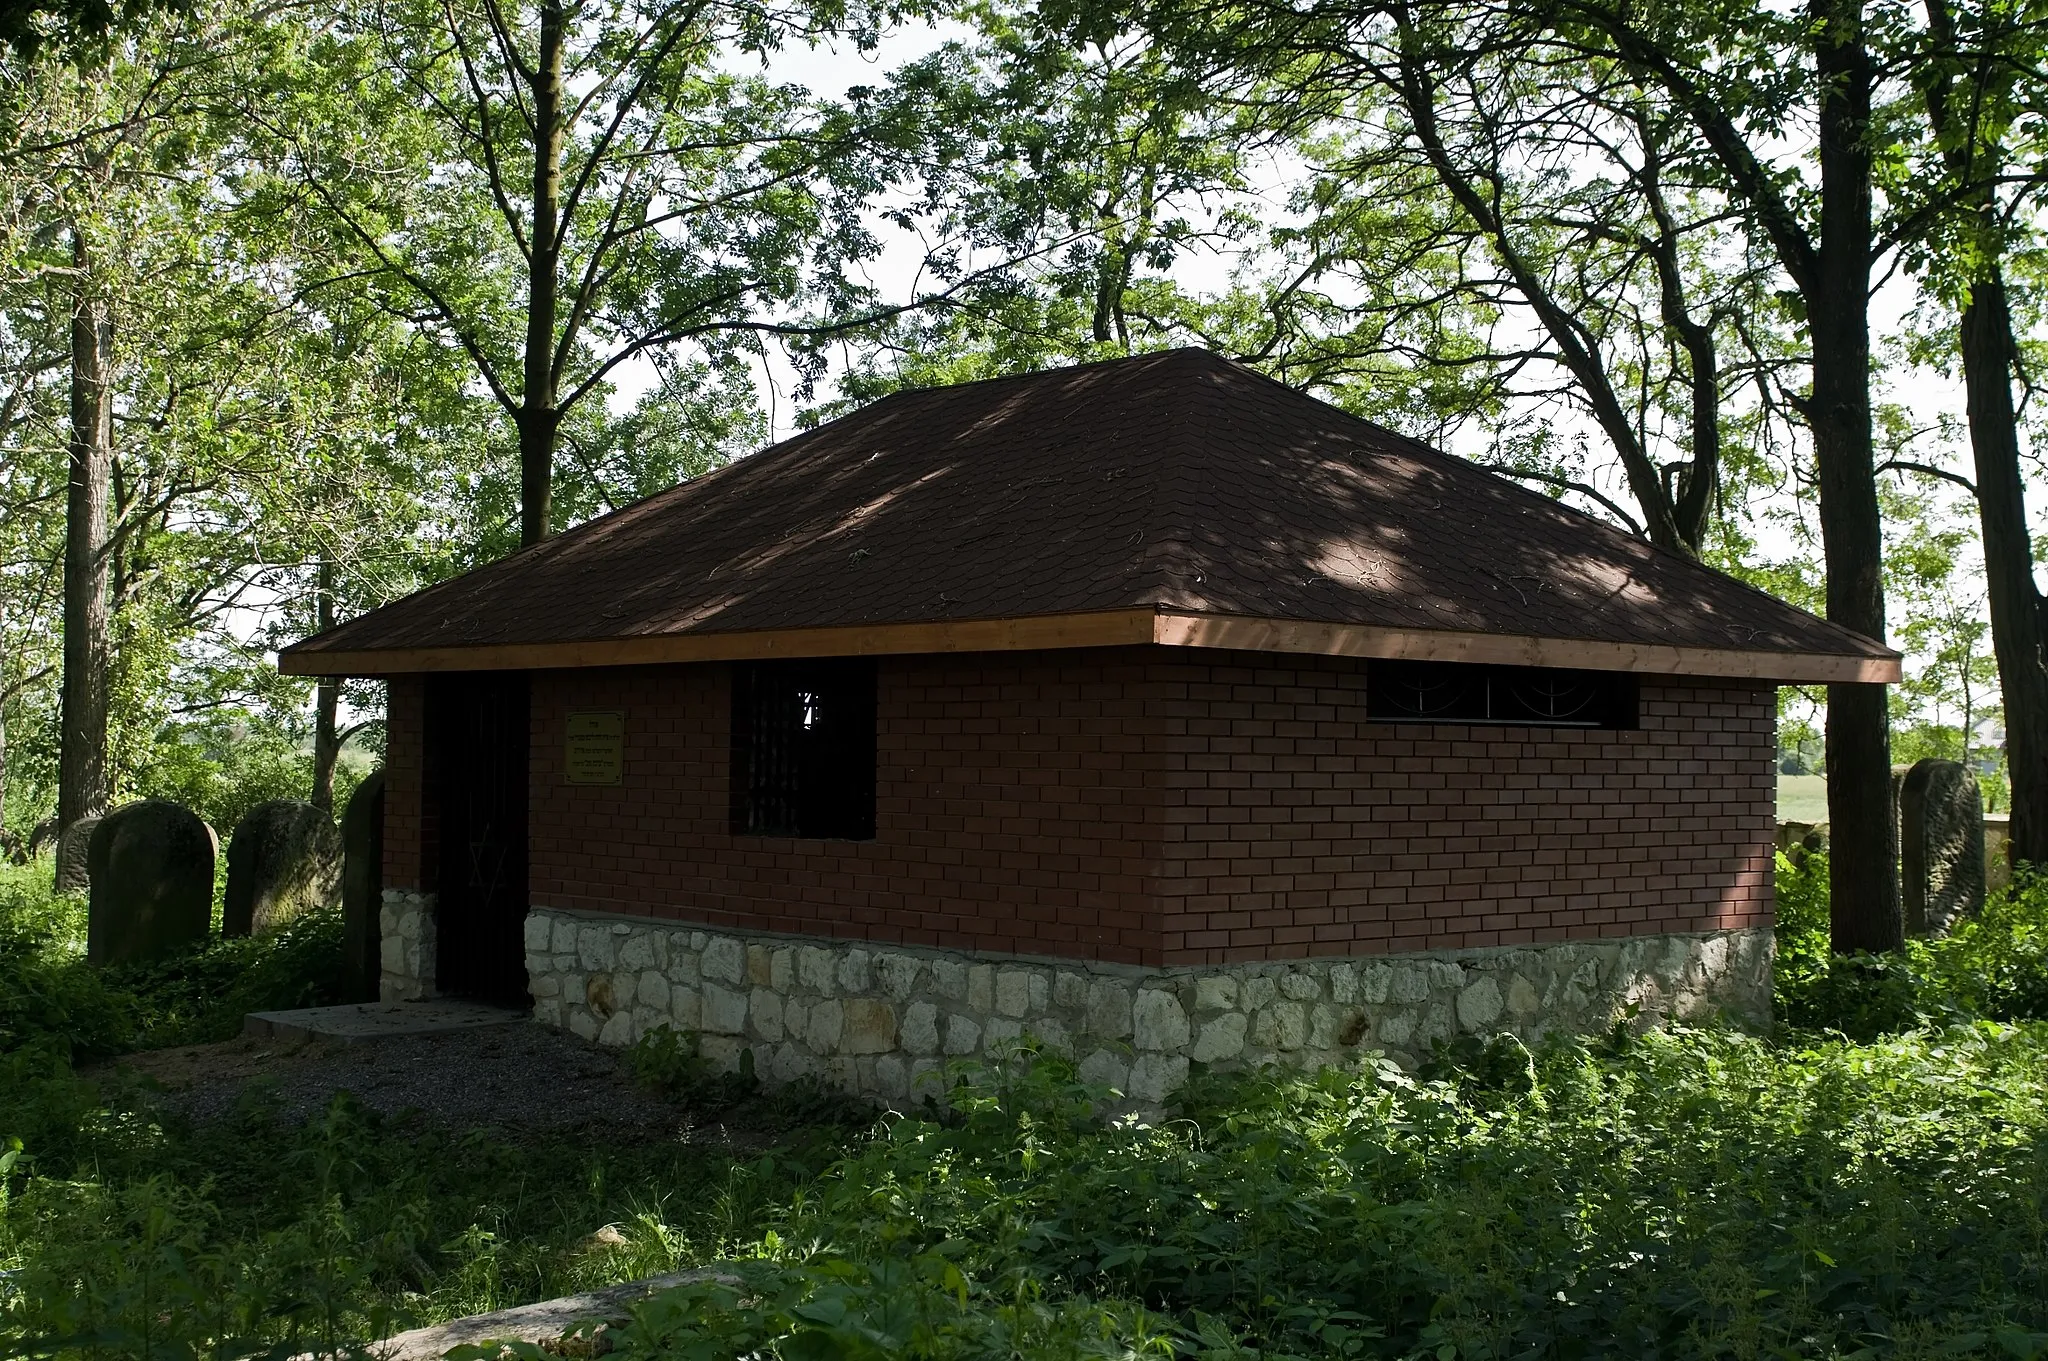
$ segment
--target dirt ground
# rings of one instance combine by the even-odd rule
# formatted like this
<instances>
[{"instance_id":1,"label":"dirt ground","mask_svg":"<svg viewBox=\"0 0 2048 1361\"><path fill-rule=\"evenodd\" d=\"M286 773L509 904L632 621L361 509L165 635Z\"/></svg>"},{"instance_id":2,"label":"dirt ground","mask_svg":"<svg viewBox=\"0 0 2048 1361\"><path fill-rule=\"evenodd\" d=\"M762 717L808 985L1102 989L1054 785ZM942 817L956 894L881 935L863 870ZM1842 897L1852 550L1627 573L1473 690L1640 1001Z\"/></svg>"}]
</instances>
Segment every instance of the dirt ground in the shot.
<instances>
[{"instance_id":1,"label":"dirt ground","mask_svg":"<svg viewBox=\"0 0 2048 1361\"><path fill-rule=\"evenodd\" d=\"M229 1113L242 1101L259 1101L293 1122L317 1115L344 1089L372 1109L394 1116L407 1111L448 1126L546 1130L596 1126L626 1132L752 1143L743 1109L729 1113L735 1124L696 1121L682 1108L642 1088L624 1071L618 1055L554 1029L532 1024L511 1025L347 1043L240 1038L222 1043L143 1052L125 1056L99 1071L111 1077L123 1072L141 1077L163 1107L204 1124Z\"/></svg>"}]
</instances>

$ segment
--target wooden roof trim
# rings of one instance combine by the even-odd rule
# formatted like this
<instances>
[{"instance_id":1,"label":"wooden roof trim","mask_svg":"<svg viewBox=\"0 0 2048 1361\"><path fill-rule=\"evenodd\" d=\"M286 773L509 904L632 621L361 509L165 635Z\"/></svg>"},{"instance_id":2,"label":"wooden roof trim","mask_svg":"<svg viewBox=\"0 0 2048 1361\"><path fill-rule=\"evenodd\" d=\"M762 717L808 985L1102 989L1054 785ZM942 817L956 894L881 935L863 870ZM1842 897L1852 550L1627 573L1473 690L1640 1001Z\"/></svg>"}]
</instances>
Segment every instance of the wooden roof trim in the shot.
<instances>
[{"instance_id":1,"label":"wooden roof trim","mask_svg":"<svg viewBox=\"0 0 2048 1361\"><path fill-rule=\"evenodd\" d=\"M1164 612L1149 607L1034 617L724 633L686 633L615 639L481 646L343 650L289 649L278 658L281 672L294 675L378 676L445 671L562 669L756 659L1057 649L1145 644L1303 654L1540 666L1652 674L1726 677L1787 683L1896 682L1901 674L1898 655L1839 655L1708 649Z\"/></svg>"},{"instance_id":2,"label":"wooden roof trim","mask_svg":"<svg viewBox=\"0 0 2048 1361\"><path fill-rule=\"evenodd\" d=\"M1899 655L1844 655L1698 648L1438 630L1416 630L1284 620L1164 613L1159 615L1154 640L1165 645L1377 658L1533 666L1664 675L1709 676L1791 683L1896 683L1901 676Z\"/></svg>"},{"instance_id":3,"label":"wooden roof trim","mask_svg":"<svg viewBox=\"0 0 2048 1361\"><path fill-rule=\"evenodd\" d=\"M715 633L685 633L602 640L433 648L372 649L357 651L285 651L279 658L281 672L302 675L380 675L435 671L576 668L727 660L1050 649L1153 643L1156 611L1143 608L1018 618Z\"/></svg>"}]
</instances>

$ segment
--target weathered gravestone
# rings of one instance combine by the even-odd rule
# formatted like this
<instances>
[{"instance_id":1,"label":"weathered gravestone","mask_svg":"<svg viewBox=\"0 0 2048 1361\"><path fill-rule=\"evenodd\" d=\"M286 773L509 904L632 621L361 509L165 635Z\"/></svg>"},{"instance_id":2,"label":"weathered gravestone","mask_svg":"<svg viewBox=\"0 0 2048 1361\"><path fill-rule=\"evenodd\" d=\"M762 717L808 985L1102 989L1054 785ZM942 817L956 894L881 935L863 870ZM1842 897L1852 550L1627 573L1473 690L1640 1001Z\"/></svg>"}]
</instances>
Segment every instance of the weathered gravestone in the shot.
<instances>
[{"instance_id":1,"label":"weathered gravestone","mask_svg":"<svg viewBox=\"0 0 2048 1361\"><path fill-rule=\"evenodd\" d=\"M1974 773L1958 762L1926 758L1912 766L1899 789L1902 889L1905 929L1909 935L1943 935L1960 917L1980 911L1985 895L1984 825L1979 786Z\"/></svg>"},{"instance_id":2,"label":"weathered gravestone","mask_svg":"<svg viewBox=\"0 0 2048 1361\"><path fill-rule=\"evenodd\" d=\"M101 965L153 958L206 937L210 924L217 842L211 828L194 813L166 800L147 800L117 808L100 819L89 840L88 962Z\"/></svg>"},{"instance_id":3,"label":"weathered gravestone","mask_svg":"<svg viewBox=\"0 0 2048 1361\"><path fill-rule=\"evenodd\" d=\"M380 768L364 779L354 791L343 814L341 831L344 853L342 888L344 923L343 1001L377 1001L381 974L380 933L384 775Z\"/></svg>"},{"instance_id":4,"label":"weathered gravestone","mask_svg":"<svg viewBox=\"0 0 2048 1361\"><path fill-rule=\"evenodd\" d=\"M54 887L58 893L87 892L89 876L89 842L94 829L100 821L100 817L85 817L76 820L58 835Z\"/></svg>"},{"instance_id":5,"label":"weathered gravestone","mask_svg":"<svg viewBox=\"0 0 2048 1361\"><path fill-rule=\"evenodd\" d=\"M341 834L326 812L308 803L276 799L256 806L239 822L230 841L223 905L223 935L267 935L308 909L335 905L341 895L342 847Z\"/></svg>"},{"instance_id":6,"label":"weathered gravestone","mask_svg":"<svg viewBox=\"0 0 2048 1361\"><path fill-rule=\"evenodd\" d=\"M1827 824L1812 824L1794 821L1778 823L1777 847L1795 867L1803 867L1809 855L1816 852L1826 853L1829 846L1829 830Z\"/></svg>"}]
</instances>

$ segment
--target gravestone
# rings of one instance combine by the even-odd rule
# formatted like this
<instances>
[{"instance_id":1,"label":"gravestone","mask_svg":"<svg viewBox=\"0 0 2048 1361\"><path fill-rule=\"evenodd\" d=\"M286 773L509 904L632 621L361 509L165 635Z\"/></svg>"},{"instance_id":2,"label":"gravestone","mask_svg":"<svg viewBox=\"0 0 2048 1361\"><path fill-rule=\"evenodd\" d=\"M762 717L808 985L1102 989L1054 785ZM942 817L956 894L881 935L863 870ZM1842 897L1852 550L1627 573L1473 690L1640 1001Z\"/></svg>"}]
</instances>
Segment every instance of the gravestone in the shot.
<instances>
[{"instance_id":1,"label":"gravestone","mask_svg":"<svg viewBox=\"0 0 2048 1361\"><path fill-rule=\"evenodd\" d=\"M335 905L340 899L342 870L342 836L326 812L306 802L275 800L257 805L238 824L229 843L222 930L225 936L269 935L306 910Z\"/></svg>"},{"instance_id":2,"label":"gravestone","mask_svg":"<svg viewBox=\"0 0 2048 1361\"><path fill-rule=\"evenodd\" d=\"M1812 824L1794 821L1779 823L1777 833L1777 847L1795 867L1803 867L1809 854L1816 852L1825 853L1830 845L1828 824Z\"/></svg>"},{"instance_id":3,"label":"gravestone","mask_svg":"<svg viewBox=\"0 0 2048 1361\"><path fill-rule=\"evenodd\" d=\"M100 821L100 817L85 817L76 820L57 837L54 889L61 894L87 892L89 876L88 852L91 835Z\"/></svg>"},{"instance_id":4,"label":"gravestone","mask_svg":"<svg viewBox=\"0 0 2048 1361\"><path fill-rule=\"evenodd\" d=\"M1984 821L1984 834L1986 857L1986 894L1999 892L2010 887L2012 879L2012 867L2010 851L2010 814L1986 814Z\"/></svg>"},{"instance_id":5,"label":"gravestone","mask_svg":"<svg viewBox=\"0 0 2048 1361\"><path fill-rule=\"evenodd\" d=\"M380 949L384 775L381 768L364 779L354 791L342 816L341 833L344 851L342 890L344 925L343 1001L377 1001L381 972Z\"/></svg>"},{"instance_id":6,"label":"gravestone","mask_svg":"<svg viewBox=\"0 0 2048 1361\"><path fill-rule=\"evenodd\" d=\"M1934 936L1945 934L1960 917L1981 911L1985 894L1984 824L1979 786L1974 773L1958 762L1926 758L1911 767L1900 787L1900 820L1902 889L1905 929L1909 935Z\"/></svg>"},{"instance_id":7,"label":"gravestone","mask_svg":"<svg viewBox=\"0 0 2048 1361\"><path fill-rule=\"evenodd\" d=\"M165 800L146 800L115 809L99 820L88 843L89 882L88 962L103 965L153 958L206 938L210 925L217 841L208 824L187 809Z\"/></svg>"}]
</instances>

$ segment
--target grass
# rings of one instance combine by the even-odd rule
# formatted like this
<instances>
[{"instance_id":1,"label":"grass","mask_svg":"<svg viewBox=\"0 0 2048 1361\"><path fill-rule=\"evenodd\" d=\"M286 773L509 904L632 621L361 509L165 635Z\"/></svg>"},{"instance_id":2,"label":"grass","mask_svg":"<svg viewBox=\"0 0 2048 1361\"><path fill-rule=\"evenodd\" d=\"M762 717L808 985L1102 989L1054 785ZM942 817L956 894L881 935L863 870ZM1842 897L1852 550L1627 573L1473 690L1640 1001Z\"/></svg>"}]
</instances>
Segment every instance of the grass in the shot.
<instances>
[{"instance_id":1,"label":"grass","mask_svg":"<svg viewBox=\"0 0 2048 1361\"><path fill-rule=\"evenodd\" d=\"M318 988L313 950L260 942L232 959L217 945L143 975L92 978L77 972L75 910L0 880L0 999L25 986L62 1004L51 1015L15 1005L0 1043L0 1136L16 1139L0 1177L0 1355L86 1357L238 1357L336 1351L394 1329L693 1264L737 1262L742 1285L694 1285L656 1297L610 1343L621 1358L1392 1357L2048 1357L2048 1051L2042 947L2048 891L2028 883L1955 939L1888 962L1830 960L1814 935L1825 901L1825 860L1798 872L1782 864L1781 1011L1799 1022L1768 1039L1709 1029L1566 1043L1531 1053L1510 1041L1463 1044L1415 1075L1372 1061L1350 1071L1202 1076L1164 1121L1106 1123L1067 1063L1025 1049L994 1065L956 1069L952 1110L794 1129L771 1153L743 1155L687 1143L450 1131L372 1115L344 1097L317 1122L289 1127L253 1099L224 1123L196 1129L155 1117L140 1091L79 1078L73 1056L221 1025L209 998L236 988ZM634 1057L642 1073L706 1100L740 1095L696 1070L682 1047L654 1041Z\"/></svg>"},{"instance_id":2,"label":"grass","mask_svg":"<svg viewBox=\"0 0 2048 1361\"><path fill-rule=\"evenodd\" d=\"M1812 775L1798 776L1781 774L1777 776L1776 795L1776 817L1779 822L1793 821L1811 824L1820 824L1829 821L1825 776Z\"/></svg>"}]
</instances>

